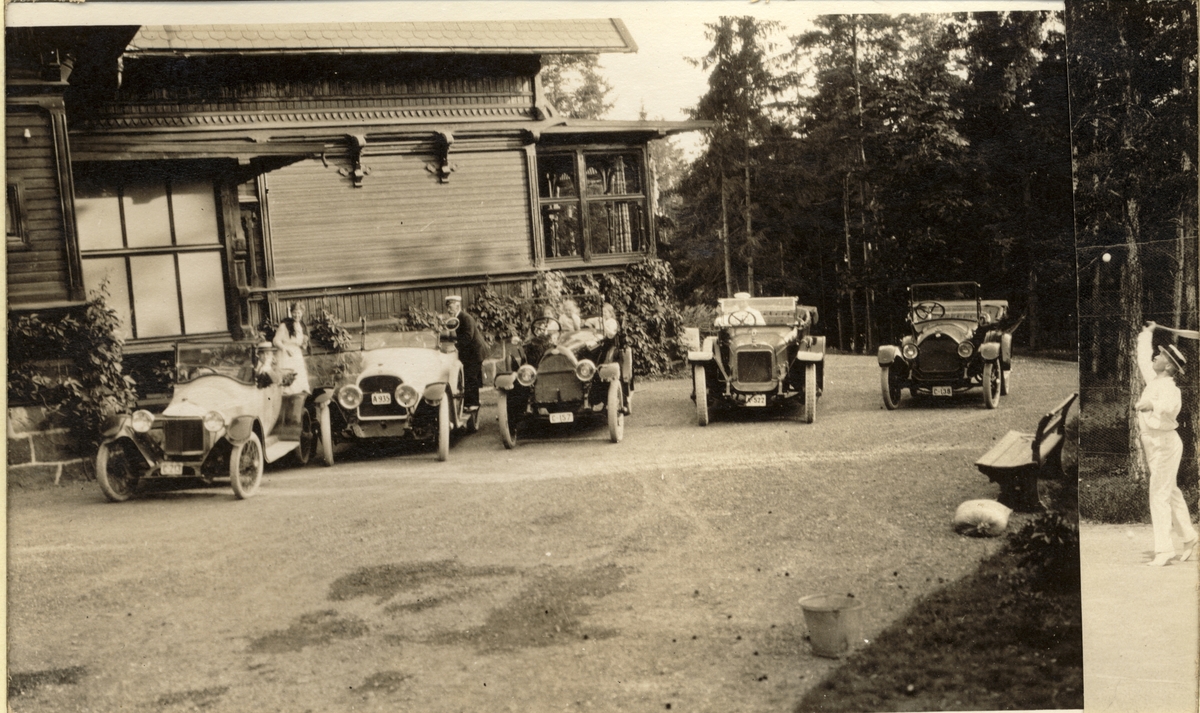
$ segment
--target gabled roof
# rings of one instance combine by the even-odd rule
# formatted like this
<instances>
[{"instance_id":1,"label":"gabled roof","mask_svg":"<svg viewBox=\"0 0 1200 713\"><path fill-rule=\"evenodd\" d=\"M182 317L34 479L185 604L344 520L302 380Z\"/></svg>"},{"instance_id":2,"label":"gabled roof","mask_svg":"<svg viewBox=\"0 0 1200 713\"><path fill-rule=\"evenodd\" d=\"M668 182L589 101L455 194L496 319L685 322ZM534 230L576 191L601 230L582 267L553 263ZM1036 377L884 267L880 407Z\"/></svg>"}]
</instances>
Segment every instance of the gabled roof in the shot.
<instances>
[{"instance_id":1,"label":"gabled roof","mask_svg":"<svg viewBox=\"0 0 1200 713\"><path fill-rule=\"evenodd\" d=\"M191 54L399 53L469 53L522 54L636 52L637 46L622 21L616 18L513 21L343 23L264 25L186 25L142 26L125 51L127 56Z\"/></svg>"}]
</instances>

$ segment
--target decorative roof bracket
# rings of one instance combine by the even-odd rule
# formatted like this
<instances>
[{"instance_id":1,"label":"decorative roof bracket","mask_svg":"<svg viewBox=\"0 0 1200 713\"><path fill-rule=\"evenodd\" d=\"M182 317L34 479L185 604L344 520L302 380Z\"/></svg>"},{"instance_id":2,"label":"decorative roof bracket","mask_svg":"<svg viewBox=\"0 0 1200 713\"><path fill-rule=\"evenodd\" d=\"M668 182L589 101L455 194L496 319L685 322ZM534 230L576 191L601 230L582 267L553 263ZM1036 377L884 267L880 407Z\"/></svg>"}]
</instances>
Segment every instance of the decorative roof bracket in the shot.
<instances>
[{"instance_id":1,"label":"decorative roof bracket","mask_svg":"<svg viewBox=\"0 0 1200 713\"><path fill-rule=\"evenodd\" d=\"M438 177L439 184L449 182L450 173L456 170L456 164L449 163L449 155L450 147L454 140L453 133L449 129L435 130L435 140L437 144L438 162L426 164L426 170Z\"/></svg>"},{"instance_id":2,"label":"decorative roof bracket","mask_svg":"<svg viewBox=\"0 0 1200 713\"><path fill-rule=\"evenodd\" d=\"M371 169L362 165L362 154L367 142L366 136L362 134L346 135L349 141L350 157L353 167L352 169L339 169L339 174L350 177L355 188L362 187L362 183L365 177L371 173Z\"/></svg>"}]
</instances>

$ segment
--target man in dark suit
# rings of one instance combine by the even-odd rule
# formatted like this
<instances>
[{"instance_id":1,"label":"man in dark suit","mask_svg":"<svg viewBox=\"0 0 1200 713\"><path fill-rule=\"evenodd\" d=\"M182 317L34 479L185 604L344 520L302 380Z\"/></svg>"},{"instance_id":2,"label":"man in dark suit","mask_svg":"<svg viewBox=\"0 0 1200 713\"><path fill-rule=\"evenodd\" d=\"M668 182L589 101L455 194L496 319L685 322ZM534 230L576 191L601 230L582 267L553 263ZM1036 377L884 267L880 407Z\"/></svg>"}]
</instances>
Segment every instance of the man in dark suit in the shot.
<instances>
[{"instance_id":1,"label":"man in dark suit","mask_svg":"<svg viewBox=\"0 0 1200 713\"><path fill-rule=\"evenodd\" d=\"M480 402L479 394L482 383L482 362L488 351L486 339L475 317L462 310L462 300L460 295L451 295L446 298L445 305L448 316L459 319L456 331L456 345L459 359L463 366L464 374L464 407L468 410L478 410Z\"/></svg>"}]
</instances>

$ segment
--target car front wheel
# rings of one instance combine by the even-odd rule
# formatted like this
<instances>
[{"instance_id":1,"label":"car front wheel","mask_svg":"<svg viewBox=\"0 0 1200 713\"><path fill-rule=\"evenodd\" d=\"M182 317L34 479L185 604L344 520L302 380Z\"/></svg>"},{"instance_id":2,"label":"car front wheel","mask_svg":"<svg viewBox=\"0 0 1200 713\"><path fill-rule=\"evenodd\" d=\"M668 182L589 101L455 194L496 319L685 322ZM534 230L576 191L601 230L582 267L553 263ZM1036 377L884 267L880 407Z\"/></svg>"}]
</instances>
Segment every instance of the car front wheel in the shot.
<instances>
[{"instance_id":1,"label":"car front wheel","mask_svg":"<svg viewBox=\"0 0 1200 713\"><path fill-rule=\"evenodd\" d=\"M619 380L614 379L609 384L607 400L607 416L610 438L613 443L618 443L623 439L625 415L622 411L622 386Z\"/></svg>"},{"instance_id":2,"label":"car front wheel","mask_svg":"<svg viewBox=\"0 0 1200 713\"><path fill-rule=\"evenodd\" d=\"M803 422L810 424L815 422L815 415L817 400L817 393L816 364L812 363L805 364L805 387L803 413Z\"/></svg>"},{"instance_id":3,"label":"car front wheel","mask_svg":"<svg viewBox=\"0 0 1200 713\"><path fill-rule=\"evenodd\" d=\"M706 426L709 422L709 413L707 395L706 375L704 364L696 364L693 368L694 385L695 393L695 400L697 411L697 418L699 426Z\"/></svg>"},{"instance_id":4,"label":"car front wheel","mask_svg":"<svg viewBox=\"0 0 1200 713\"><path fill-rule=\"evenodd\" d=\"M131 458L124 444L119 442L101 444L98 451L96 463L97 480L104 495L112 502L124 502L131 498L136 491L142 470L137 462L140 458Z\"/></svg>"},{"instance_id":5,"label":"car front wheel","mask_svg":"<svg viewBox=\"0 0 1200 713\"><path fill-rule=\"evenodd\" d=\"M899 407L902 396L902 389L898 377L893 369L892 365L886 365L881 368L881 388L884 406L888 410L894 410Z\"/></svg>"},{"instance_id":6,"label":"car front wheel","mask_svg":"<svg viewBox=\"0 0 1200 713\"><path fill-rule=\"evenodd\" d=\"M318 409L319 434L321 446L322 457L326 466L330 467L334 465L333 444L331 422L330 406L327 404Z\"/></svg>"},{"instance_id":7,"label":"car front wheel","mask_svg":"<svg viewBox=\"0 0 1200 713\"><path fill-rule=\"evenodd\" d=\"M316 449L316 443L318 436L309 414L306 410L301 417L301 426L300 441L297 447L292 453L295 464L299 466L304 466L309 463Z\"/></svg>"},{"instance_id":8,"label":"car front wheel","mask_svg":"<svg viewBox=\"0 0 1200 713\"><path fill-rule=\"evenodd\" d=\"M450 397L447 393L440 401L438 409L438 429L437 452L437 460L443 462L447 460L449 454L451 427Z\"/></svg>"},{"instance_id":9,"label":"car front wheel","mask_svg":"<svg viewBox=\"0 0 1200 713\"><path fill-rule=\"evenodd\" d=\"M508 404L508 392L498 389L498 394L497 403L499 427L502 443L506 449L511 449L515 447L517 442L516 424L513 420Z\"/></svg>"},{"instance_id":10,"label":"car front wheel","mask_svg":"<svg viewBox=\"0 0 1200 713\"><path fill-rule=\"evenodd\" d=\"M982 378L984 406L989 409L994 409L998 406L1001 393L1001 372L998 361L990 361L984 364Z\"/></svg>"},{"instance_id":11,"label":"car front wheel","mask_svg":"<svg viewBox=\"0 0 1200 713\"><path fill-rule=\"evenodd\" d=\"M261 483L264 466L263 450L257 433L251 433L247 440L233 446L229 461L231 484L235 494L240 499L247 499L255 494Z\"/></svg>"},{"instance_id":12,"label":"car front wheel","mask_svg":"<svg viewBox=\"0 0 1200 713\"><path fill-rule=\"evenodd\" d=\"M1011 369L1001 369L1001 395L1005 396L1009 395L1011 388Z\"/></svg>"}]
</instances>

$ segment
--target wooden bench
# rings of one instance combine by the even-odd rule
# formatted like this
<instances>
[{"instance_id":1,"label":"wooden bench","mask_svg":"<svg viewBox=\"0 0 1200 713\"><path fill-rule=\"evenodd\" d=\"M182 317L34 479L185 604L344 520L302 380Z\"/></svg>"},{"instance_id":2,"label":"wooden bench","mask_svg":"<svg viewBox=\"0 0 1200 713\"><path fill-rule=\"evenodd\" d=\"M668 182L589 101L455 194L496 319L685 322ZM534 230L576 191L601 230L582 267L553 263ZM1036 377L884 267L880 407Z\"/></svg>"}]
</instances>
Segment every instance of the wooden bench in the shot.
<instances>
[{"instance_id":1,"label":"wooden bench","mask_svg":"<svg viewBox=\"0 0 1200 713\"><path fill-rule=\"evenodd\" d=\"M1075 392L1040 419L1035 433L1010 431L975 463L977 468L1000 486L999 502L1017 511L1026 512L1037 512L1045 509L1038 497L1037 483L1039 478L1058 479L1063 477L1061 458L1070 408L1079 395Z\"/></svg>"}]
</instances>

